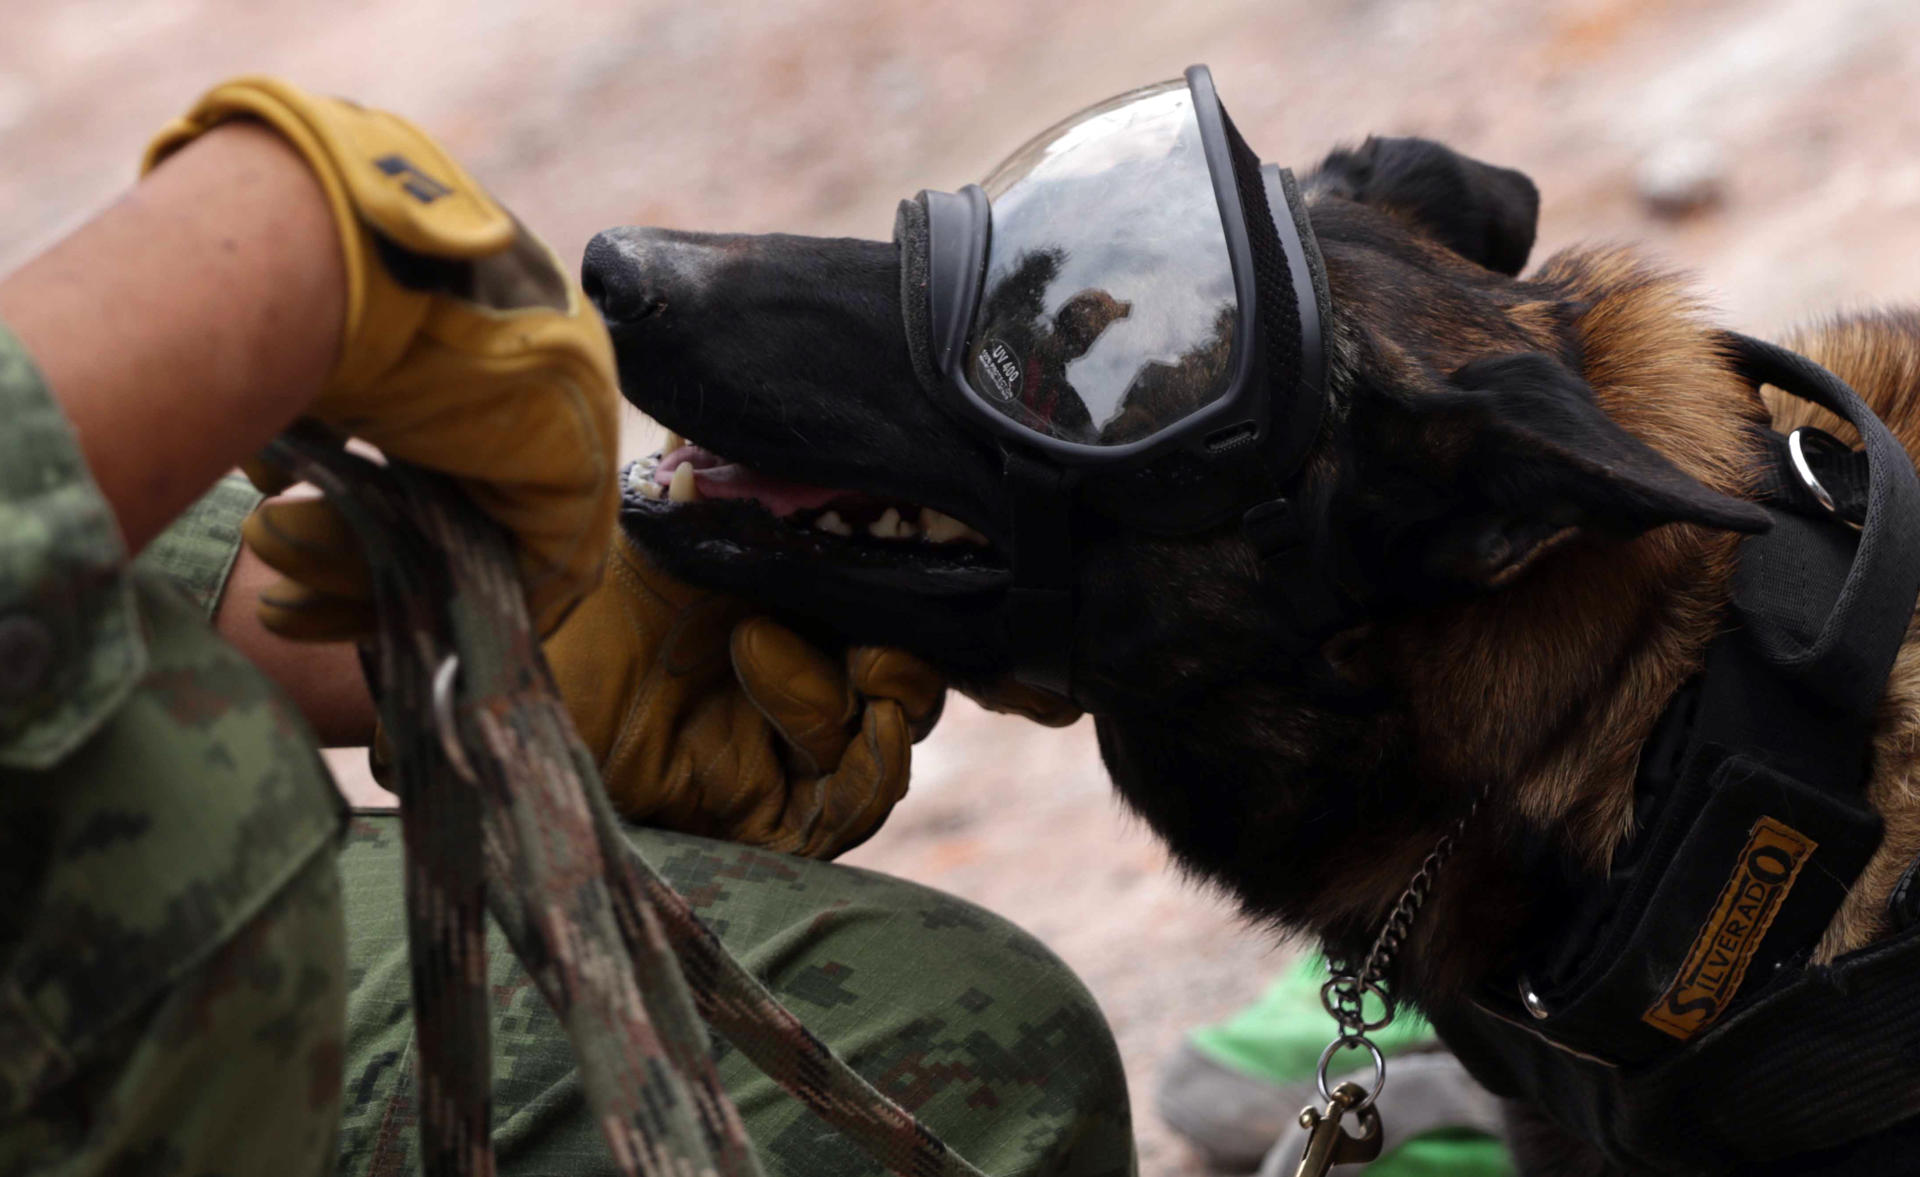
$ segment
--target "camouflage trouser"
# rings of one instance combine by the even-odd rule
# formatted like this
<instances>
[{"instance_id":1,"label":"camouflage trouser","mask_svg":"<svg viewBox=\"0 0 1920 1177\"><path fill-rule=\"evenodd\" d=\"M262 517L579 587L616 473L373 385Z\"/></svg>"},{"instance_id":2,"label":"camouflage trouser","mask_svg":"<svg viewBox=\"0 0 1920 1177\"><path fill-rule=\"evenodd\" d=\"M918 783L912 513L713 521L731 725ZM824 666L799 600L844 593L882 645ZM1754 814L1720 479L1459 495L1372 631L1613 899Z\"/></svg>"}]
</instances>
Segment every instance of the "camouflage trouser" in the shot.
<instances>
[{"instance_id":1,"label":"camouflage trouser","mask_svg":"<svg viewBox=\"0 0 1920 1177\"><path fill-rule=\"evenodd\" d=\"M635 829L632 841L737 955L809 1026L881 1089L926 1121L946 1142L988 1174L1124 1175L1133 1171L1133 1152L1124 1081L1107 1023L1076 977L1043 946L999 917L942 893L877 874L661 831ZM412 1172L415 1147L411 1038L398 818L357 814L341 859L351 940L348 1064L340 1172L379 1174ZM496 929L491 938L491 988L495 1002L495 1137L504 1173L570 1174L608 1171L605 1147L589 1115L568 1048L550 1009L505 950ZM882 1170L717 1038L722 1079L737 1103L770 1177L864 1177Z\"/></svg>"},{"instance_id":2,"label":"camouflage trouser","mask_svg":"<svg viewBox=\"0 0 1920 1177\"><path fill-rule=\"evenodd\" d=\"M299 719L254 670L209 632L191 604L150 578L137 580L149 668L105 726L53 770L0 773L0 1173L317 1174L335 1166L345 1173L414 1172L409 1000L397 818L356 816L335 867L339 808ZM1127 1175L1133 1164L1125 1087L1110 1033L1089 995L1059 960L1007 922L954 898L880 875L656 831L633 830L633 840L727 942L809 1026L988 1174ZM554 1017L494 937L496 1131L504 1174L610 1172ZM770 1174L869 1174L872 1163L723 1045L721 1071Z\"/></svg>"}]
</instances>

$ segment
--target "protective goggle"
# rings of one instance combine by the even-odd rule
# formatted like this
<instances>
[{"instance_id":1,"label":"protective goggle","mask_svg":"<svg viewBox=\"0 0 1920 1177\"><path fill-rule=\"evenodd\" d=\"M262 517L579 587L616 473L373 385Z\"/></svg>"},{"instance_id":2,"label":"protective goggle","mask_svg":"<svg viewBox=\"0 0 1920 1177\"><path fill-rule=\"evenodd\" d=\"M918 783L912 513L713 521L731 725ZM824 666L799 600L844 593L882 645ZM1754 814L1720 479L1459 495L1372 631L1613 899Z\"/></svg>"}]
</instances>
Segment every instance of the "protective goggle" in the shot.
<instances>
[{"instance_id":1,"label":"protective goggle","mask_svg":"<svg viewBox=\"0 0 1920 1177\"><path fill-rule=\"evenodd\" d=\"M926 191L901 204L897 225L906 339L919 379L960 421L996 439L1003 458L1012 578L1001 611L1021 680L1072 698L1075 504L1153 532L1183 534L1241 516L1261 556L1272 550L1294 476L1317 437L1326 399L1321 329L1329 311L1325 278L1301 197L1289 171L1260 163L1228 120L1206 67L1194 66L1181 79L1135 90L1085 110L1031 139L978 184L954 193Z\"/></svg>"},{"instance_id":2,"label":"protective goggle","mask_svg":"<svg viewBox=\"0 0 1920 1177\"><path fill-rule=\"evenodd\" d=\"M907 307L909 341L938 374L942 391L971 422L1066 465L1133 465L1182 446L1204 455L1283 438L1271 458L1290 469L1311 443L1324 399L1320 327L1326 293L1292 175L1258 160L1232 127L1203 65L1178 79L1125 93L1063 120L1016 150L983 181L956 194L928 191L903 206L899 231L912 303L916 278L924 305Z\"/></svg>"}]
</instances>

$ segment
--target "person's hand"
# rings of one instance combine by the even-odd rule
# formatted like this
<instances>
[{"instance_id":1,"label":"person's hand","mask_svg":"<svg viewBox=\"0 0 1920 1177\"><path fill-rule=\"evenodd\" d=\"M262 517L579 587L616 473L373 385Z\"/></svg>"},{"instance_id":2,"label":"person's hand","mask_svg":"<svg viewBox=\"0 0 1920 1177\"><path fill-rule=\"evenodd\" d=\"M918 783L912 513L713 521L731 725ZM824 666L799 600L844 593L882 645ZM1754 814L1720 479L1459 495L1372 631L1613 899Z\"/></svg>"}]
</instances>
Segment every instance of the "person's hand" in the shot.
<instances>
[{"instance_id":1,"label":"person's hand","mask_svg":"<svg viewBox=\"0 0 1920 1177\"><path fill-rule=\"evenodd\" d=\"M617 385L610 341L599 318L558 258L488 195L432 139L397 116L318 96L272 78L241 78L217 87L155 137L142 171L216 126L237 119L256 120L280 134L305 159L324 188L344 250L348 290L345 330L336 364L309 416L386 454L459 478L474 501L514 535L534 622L548 634L599 576L616 517ZM335 640L363 635L373 628L365 568L342 522L321 503L274 503L248 521L247 542L286 578L261 594L261 618L268 628L292 639ZM247 472L270 491L285 483L255 462Z\"/></svg>"},{"instance_id":2,"label":"person's hand","mask_svg":"<svg viewBox=\"0 0 1920 1177\"><path fill-rule=\"evenodd\" d=\"M829 658L801 637L731 598L683 585L653 567L617 530L605 579L545 645L550 666L583 740L595 755L614 807L633 821L816 857L831 857L867 839L908 789L911 745L931 729L945 696L940 674L902 650L857 647L840 659Z\"/></svg>"}]
</instances>

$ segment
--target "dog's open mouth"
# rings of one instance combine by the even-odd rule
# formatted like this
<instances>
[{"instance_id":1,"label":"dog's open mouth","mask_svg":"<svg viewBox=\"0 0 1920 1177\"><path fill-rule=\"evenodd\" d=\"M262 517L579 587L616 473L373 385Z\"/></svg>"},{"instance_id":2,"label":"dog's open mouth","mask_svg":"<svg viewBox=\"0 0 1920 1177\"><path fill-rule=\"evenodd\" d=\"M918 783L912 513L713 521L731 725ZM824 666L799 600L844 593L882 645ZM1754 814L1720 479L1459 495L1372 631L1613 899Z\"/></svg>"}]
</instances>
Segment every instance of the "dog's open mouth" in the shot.
<instances>
[{"instance_id":1,"label":"dog's open mouth","mask_svg":"<svg viewBox=\"0 0 1920 1177\"><path fill-rule=\"evenodd\" d=\"M1006 565L983 532L945 513L898 498L777 477L670 433L662 450L635 463L626 474L623 497L626 511L646 519L692 523L698 517L717 542L807 556L872 567L882 563L945 571L1002 569Z\"/></svg>"}]
</instances>

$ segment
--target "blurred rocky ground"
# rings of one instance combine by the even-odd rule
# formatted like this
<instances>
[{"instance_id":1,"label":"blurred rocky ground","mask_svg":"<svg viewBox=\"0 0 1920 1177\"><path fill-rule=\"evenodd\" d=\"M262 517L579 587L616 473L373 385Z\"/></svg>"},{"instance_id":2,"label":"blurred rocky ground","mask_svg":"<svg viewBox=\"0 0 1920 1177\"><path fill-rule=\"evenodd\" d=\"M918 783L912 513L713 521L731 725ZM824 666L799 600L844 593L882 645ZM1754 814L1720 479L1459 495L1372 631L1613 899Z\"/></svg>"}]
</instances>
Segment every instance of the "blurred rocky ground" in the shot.
<instances>
[{"instance_id":1,"label":"blurred rocky ground","mask_svg":"<svg viewBox=\"0 0 1920 1177\"><path fill-rule=\"evenodd\" d=\"M24 258L126 185L147 135L212 80L238 71L265 70L403 111L433 131L568 258L599 228L619 223L887 237L899 197L974 180L1029 133L1088 102L1207 61L1241 129L1264 155L1303 169L1331 146L1372 132L1427 135L1532 175L1544 193L1540 252L1594 238L1637 241L1700 276L1704 296L1733 324L1763 333L1826 310L1920 294L1920 11L1908 0L1222 0L918 0L722 0L674 5L658 0L5 0L0 26L0 270ZM913 792L888 827L848 860L945 887L1006 914L1044 938L1085 977L1115 1025L1132 1079L1143 1172L1151 1177L1202 1171L1151 1114L1150 1079L1186 1025L1228 1012L1285 959L1269 934L1243 927L1221 899L1183 882L1154 841L1111 800L1088 725L1048 732L958 704L920 753ZM636 417L628 449L648 449L655 435Z\"/></svg>"}]
</instances>

